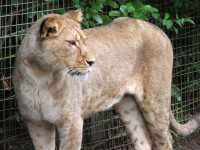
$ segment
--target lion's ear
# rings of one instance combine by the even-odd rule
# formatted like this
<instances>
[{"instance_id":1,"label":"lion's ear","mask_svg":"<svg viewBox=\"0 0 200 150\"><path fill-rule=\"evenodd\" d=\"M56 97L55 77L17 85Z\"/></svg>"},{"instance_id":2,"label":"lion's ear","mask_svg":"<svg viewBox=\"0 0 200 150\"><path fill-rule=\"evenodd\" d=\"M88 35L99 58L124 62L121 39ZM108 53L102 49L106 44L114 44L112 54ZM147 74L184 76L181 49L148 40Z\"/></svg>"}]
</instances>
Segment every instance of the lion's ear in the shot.
<instances>
[{"instance_id":1,"label":"lion's ear","mask_svg":"<svg viewBox=\"0 0 200 150\"><path fill-rule=\"evenodd\" d=\"M78 23L82 22L83 18L83 14L81 10L79 9L75 10L71 10L66 13L65 12L65 16L69 18L74 20L75 21L80 22Z\"/></svg>"},{"instance_id":2,"label":"lion's ear","mask_svg":"<svg viewBox=\"0 0 200 150\"><path fill-rule=\"evenodd\" d=\"M64 27L64 23L63 19L62 19L58 16L52 16L48 17L45 19L43 21L40 28L40 37L43 39L49 37L55 37L59 35L63 29Z\"/></svg>"}]
</instances>

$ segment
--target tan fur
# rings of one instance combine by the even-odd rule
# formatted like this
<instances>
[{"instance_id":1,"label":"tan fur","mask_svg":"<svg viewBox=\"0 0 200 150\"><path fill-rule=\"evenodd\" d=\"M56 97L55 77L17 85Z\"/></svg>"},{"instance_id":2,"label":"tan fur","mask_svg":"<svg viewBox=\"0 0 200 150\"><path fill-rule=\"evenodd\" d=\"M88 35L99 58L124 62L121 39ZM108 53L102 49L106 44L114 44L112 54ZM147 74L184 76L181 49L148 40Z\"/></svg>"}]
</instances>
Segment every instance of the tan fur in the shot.
<instances>
[{"instance_id":1,"label":"tan fur","mask_svg":"<svg viewBox=\"0 0 200 150\"><path fill-rule=\"evenodd\" d=\"M199 126L198 117L191 120L187 125L179 125L170 113L172 67L173 61L172 47L170 41L167 37L160 29L153 25L144 21L125 18L116 19L108 25L85 30L81 30L79 22L82 20L80 11L71 11L63 15L51 14L43 17L32 26L26 35L17 54L14 82L16 94L20 111L26 122L36 150L55 150L55 127L59 133L60 143L59 150L80 150L81 146L82 136L83 119L96 112L105 110L116 104L116 109L119 113L129 133L136 150L172 150L171 136L169 130L170 121L175 129L180 133L187 135Z\"/></svg>"}]
</instances>

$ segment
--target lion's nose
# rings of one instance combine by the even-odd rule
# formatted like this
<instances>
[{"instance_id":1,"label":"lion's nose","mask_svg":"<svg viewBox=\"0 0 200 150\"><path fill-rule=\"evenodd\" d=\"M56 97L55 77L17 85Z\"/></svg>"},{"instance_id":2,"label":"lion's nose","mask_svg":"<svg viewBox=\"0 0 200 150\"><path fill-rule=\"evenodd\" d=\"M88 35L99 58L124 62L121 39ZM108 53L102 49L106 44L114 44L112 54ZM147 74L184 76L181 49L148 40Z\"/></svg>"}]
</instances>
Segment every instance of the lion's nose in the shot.
<instances>
[{"instance_id":1,"label":"lion's nose","mask_svg":"<svg viewBox=\"0 0 200 150\"><path fill-rule=\"evenodd\" d=\"M86 62L89 66L93 66L91 65L95 64L95 60L86 60Z\"/></svg>"}]
</instances>

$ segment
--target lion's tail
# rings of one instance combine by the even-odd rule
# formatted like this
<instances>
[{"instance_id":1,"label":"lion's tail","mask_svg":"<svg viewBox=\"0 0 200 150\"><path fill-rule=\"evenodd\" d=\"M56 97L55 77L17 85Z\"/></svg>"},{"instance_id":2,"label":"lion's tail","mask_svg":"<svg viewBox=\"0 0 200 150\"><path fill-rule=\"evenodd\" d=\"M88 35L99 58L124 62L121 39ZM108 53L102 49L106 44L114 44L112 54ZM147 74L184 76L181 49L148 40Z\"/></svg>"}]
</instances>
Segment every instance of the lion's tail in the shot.
<instances>
[{"instance_id":1,"label":"lion's tail","mask_svg":"<svg viewBox=\"0 0 200 150\"><path fill-rule=\"evenodd\" d=\"M200 127L200 113L196 115L193 116L193 118L184 124L181 124L177 122L171 110L170 113L170 122L172 129L176 131L179 134L183 136L186 136L192 133L199 127Z\"/></svg>"}]
</instances>

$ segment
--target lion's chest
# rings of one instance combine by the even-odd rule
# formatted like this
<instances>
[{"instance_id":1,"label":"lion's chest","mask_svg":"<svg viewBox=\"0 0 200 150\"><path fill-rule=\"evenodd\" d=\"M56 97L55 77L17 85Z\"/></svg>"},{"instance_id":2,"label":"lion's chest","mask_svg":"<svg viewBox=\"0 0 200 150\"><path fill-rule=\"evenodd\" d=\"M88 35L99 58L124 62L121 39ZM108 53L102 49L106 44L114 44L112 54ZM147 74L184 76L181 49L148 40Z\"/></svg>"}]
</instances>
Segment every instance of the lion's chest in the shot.
<instances>
[{"instance_id":1,"label":"lion's chest","mask_svg":"<svg viewBox=\"0 0 200 150\"><path fill-rule=\"evenodd\" d=\"M21 114L26 118L39 122L43 120L53 123L57 122L57 120L59 120L61 116L61 111L60 106L57 105L56 102L49 94L45 89L39 88L37 86L33 86L28 84L22 84L24 83L20 84L18 94L18 106L19 104Z\"/></svg>"}]
</instances>

